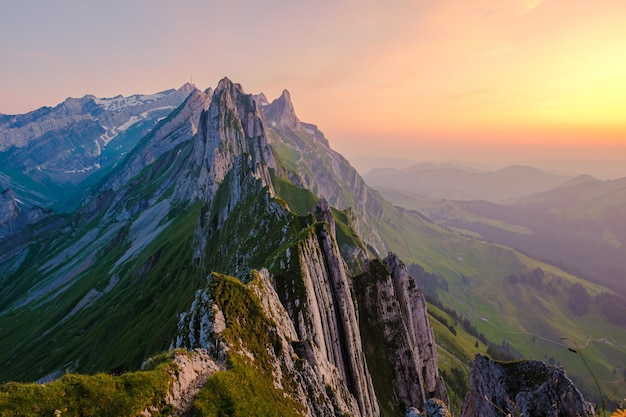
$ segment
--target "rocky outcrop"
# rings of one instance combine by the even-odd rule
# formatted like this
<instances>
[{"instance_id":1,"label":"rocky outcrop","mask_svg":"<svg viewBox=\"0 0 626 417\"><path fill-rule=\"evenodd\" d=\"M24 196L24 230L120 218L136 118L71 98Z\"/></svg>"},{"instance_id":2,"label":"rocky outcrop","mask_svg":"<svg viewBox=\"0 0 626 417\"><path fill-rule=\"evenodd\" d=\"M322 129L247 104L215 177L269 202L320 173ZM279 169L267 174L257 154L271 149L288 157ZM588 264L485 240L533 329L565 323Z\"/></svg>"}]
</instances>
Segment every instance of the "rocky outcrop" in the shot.
<instances>
[{"instance_id":1,"label":"rocky outcrop","mask_svg":"<svg viewBox=\"0 0 626 417\"><path fill-rule=\"evenodd\" d=\"M194 349L194 350L182 352L175 352L173 363L174 367L169 371L172 378L172 382L168 393L165 398L166 403L173 406L178 413L182 415L189 412L192 406L196 395L199 391L206 383L207 379L216 372L224 369L224 365L216 363L211 357L206 350L200 349Z\"/></svg>"},{"instance_id":2,"label":"rocky outcrop","mask_svg":"<svg viewBox=\"0 0 626 417\"><path fill-rule=\"evenodd\" d=\"M374 389L363 351L357 315L345 266L332 231L335 225L328 205L324 201L314 209L321 222L312 226L308 234L304 237L292 248L287 251L285 262L285 270L291 270L290 274L281 274L276 277L276 289L286 310L294 325L298 340L302 341L300 347L305 351L304 358L327 379L333 374L327 372L329 368L335 371L358 403L358 416L372 416L378 414L378 406Z\"/></svg>"},{"instance_id":3,"label":"rocky outcrop","mask_svg":"<svg viewBox=\"0 0 626 417\"><path fill-rule=\"evenodd\" d=\"M369 364L377 371L373 376L381 407L385 407L388 414L394 412L398 413L412 406L423 408L428 398L435 397L447 402L447 395L444 383L438 374L436 346L432 329L428 323L426 303L423 293L418 289L413 278L407 272L403 264L395 254L390 253L382 262L377 260L370 262L368 272L354 278L355 291L359 305L361 331ZM375 366L379 362L387 363L388 367Z\"/></svg>"},{"instance_id":4,"label":"rocky outcrop","mask_svg":"<svg viewBox=\"0 0 626 417\"><path fill-rule=\"evenodd\" d=\"M275 388L282 391L301 404L305 415L311 417L345 415L359 416L366 415L377 415L370 413L362 414L355 396L348 388L345 381L336 366L321 354L318 347L312 344L310 340L299 340L294 324L281 302L274 288L274 278L265 270L253 272L254 279L249 283L248 289L256 295L252 299L258 306L247 306L258 312L257 307L261 308L263 316L262 320L268 327L271 338L263 348L263 352L254 351L240 341L231 344L222 336L227 329L227 322L249 321L249 317L231 317L226 318L221 305L212 297L210 282L206 289L198 292L196 298L189 311L180 315L179 332L175 346L189 349L199 346L204 346L211 356L222 362L230 355L238 355L249 360L254 364L257 357L268 355L269 360L260 371L270 375Z\"/></svg>"},{"instance_id":5,"label":"rocky outcrop","mask_svg":"<svg viewBox=\"0 0 626 417\"><path fill-rule=\"evenodd\" d=\"M585 401L581 393L565 373L561 367L548 365L543 362L534 360L528 360L512 362L497 362L481 355L477 355L474 362L474 366L470 378L470 390L464 402L461 417L472 417L476 416L487 417L499 417L503 415L524 416L583 417L590 417L594 415L593 406Z\"/></svg>"},{"instance_id":6,"label":"rocky outcrop","mask_svg":"<svg viewBox=\"0 0 626 417\"><path fill-rule=\"evenodd\" d=\"M423 390L427 397L435 397L447 401L447 396L443 382L438 374L437 365L437 349L432 328L430 327L425 296L416 285L414 280L409 274L403 262L394 253L390 253L383 261L389 271L393 287L393 293L397 301L402 320L406 327L410 347L417 350L419 372L422 378Z\"/></svg>"},{"instance_id":7,"label":"rocky outcrop","mask_svg":"<svg viewBox=\"0 0 626 417\"><path fill-rule=\"evenodd\" d=\"M279 97L263 109L264 114L266 117L270 126L275 127L294 129L299 129L301 126L300 121L296 115L289 91L285 89Z\"/></svg>"},{"instance_id":8,"label":"rocky outcrop","mask_svg":"<svg viewBox=\"0 0 626 417\"><path fill-rule=\"evenodd\" d=\"M405 413L405 417L452 417L451 414L446 405L443 401L437 399L431 398L426 401L423 412L420 412L417 408L413 407L409 407Z\"/></svg>"},{"instance_id":9,"label":"rocky outcrop","mask_svg":"<svg viewBox=\"0 0 626 417\"><path fill-rule=\"evenodd\" d=\"M128 219L153 205L177 179L174 170L176 166L185 165L183 151L186 146L191 147L190 143L197 134L200 116L208 107L211 99L212 91L203 92L195 88L180 107L159 123L154 130L144 137L128 156L119 164L119 168L83 199L82 213L92 216L102 209L106 211L106 218L114 218L120 221ZM141 198L131 197L140 186L150 181L154 186L151 193L143 192ZM169 171L167 175L162 175L163 171Z\"/></svg>"},{"instance_id":10,"label":"rocky outcrop","mask_svg":"<svg viewBox=\"0 0 626 417\"><path fill-rule=\"evenodd\" d=\"M269 320L273 321L276 325L281 342L281 349L282 353L273 367L274 379L278 381L287 376L297 383L293 386L293 396L307 409L307 415L312 417L323 416L349 415L358 416L374 416L376 409L362 411L358 400L354 393L347 385L342 373L333 361L324 355L319 346L315 345L310 339L304 340L299 339L298 333L291 318L285 309L274 288L274 278L266 270L262 270L256 276L252 284L252 289L257 295Z\"/></svg>"},{"instance_id":11,"label":"rocky outcrop","mask_svg":"<svg viewBox=\"0 0 626 417\"><path fill-rule=\"evenodd\" d=\"M5 189L0 195L0 238L15 234L21 231L27 226L35 223L52 213L51 211L38 206L32 207L24 207L23 204L18 205L18 201L15 195L11 189Z\"/></svg>"},{"instance_id":12,"label":"rocky outcrop","mask_svg":"<svg viewBox=\"0 0 626 417\"><path fill-rule=\"evenodd\" d=\"M151 164L159 157L184 142L192 139L198 130L198 125L201 113L208 108L212 95L212 90L208 90L206 93L194 88L180 108L157 126L137 147L124 162L124 166L117 176L107 183L106 187L116 191L144 168ZM99 194L106 190L100 188Z\"/></svg>"}]
</instances>

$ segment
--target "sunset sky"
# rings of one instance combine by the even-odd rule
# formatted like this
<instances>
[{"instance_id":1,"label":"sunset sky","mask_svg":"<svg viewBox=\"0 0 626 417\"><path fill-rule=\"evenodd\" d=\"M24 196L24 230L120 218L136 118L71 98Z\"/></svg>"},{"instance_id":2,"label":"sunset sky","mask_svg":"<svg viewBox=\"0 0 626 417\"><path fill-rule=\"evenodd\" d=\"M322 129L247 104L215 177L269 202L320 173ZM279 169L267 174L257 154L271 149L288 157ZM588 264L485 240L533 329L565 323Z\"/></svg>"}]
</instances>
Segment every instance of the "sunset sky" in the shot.
<instances>
[{"instance_id":1,"label":"sunset sky","mask_svg":"<svg viewBox=\"0 0 626 417\"><path fill-rule=\"evenodd\" d=\"M288 88L300 119L319 125L334 148L356 163L369 156L427 160L469 160L499 164L538 161L563 169L557 160L569 159L592 172L590 161L606 169L623 164L623 173L595 175L626 176L626 0L514 0L266 1L68 1L70 0L4 2L0 16L2 70L0 74L0 113L23 113L45 105L54 106L69 96L78 97L88 94L104 97L152 92L178 87L192 79L199 88L214 87L224 75L241 84L248 93L264 92L271 100Z\"/></svg>"}]
</instances>

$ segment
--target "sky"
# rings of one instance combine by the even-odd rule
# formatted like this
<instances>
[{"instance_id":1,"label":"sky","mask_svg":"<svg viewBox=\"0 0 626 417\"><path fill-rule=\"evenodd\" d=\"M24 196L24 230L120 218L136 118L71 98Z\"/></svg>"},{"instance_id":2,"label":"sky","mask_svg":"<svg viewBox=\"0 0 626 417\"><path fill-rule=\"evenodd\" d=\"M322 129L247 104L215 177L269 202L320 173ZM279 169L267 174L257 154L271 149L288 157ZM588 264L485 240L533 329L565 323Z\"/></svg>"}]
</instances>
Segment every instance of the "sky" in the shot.
<instances>
[{"instance_id":1,"label":"sky","mask_svg":"<svg viewBox=\"0 0 626 417\"><path fill-rule=\"evenodd\" d=\"M15 114L58 104L67 97L147 94L178 87L190 81L200 88L214 87L224 75L242 84L246 93L264 92L271 100L288 88L300 119L318 125L335 148L363 171L381 157L418 161L470 161L500 166L510 163L531 163L556 170L587 173L607 178L626 175L626 0L336 0L332 1L274 0L258 1L166 0L76 0L0 0L2 11L0 15L0 113Z\"/></svg>"}]
</instances>

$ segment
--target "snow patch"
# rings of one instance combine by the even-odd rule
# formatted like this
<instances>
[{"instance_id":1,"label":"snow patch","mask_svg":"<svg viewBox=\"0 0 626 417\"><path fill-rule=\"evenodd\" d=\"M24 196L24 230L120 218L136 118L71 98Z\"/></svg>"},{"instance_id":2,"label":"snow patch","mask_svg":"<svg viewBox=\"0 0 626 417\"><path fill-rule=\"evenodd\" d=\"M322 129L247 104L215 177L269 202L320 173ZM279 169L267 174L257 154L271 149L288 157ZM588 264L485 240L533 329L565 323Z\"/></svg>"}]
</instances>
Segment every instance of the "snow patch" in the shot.
<instances>
[{"instance_id":1,"label":"snow patch","mask_svg":"<svg viewBox=\"0 0 626 417\"><path fill-rule=\"evenodd\" d=\"M163 106L151 109L142 113L139 115L133 115L124 123L116 127L106 128L105 133L100 136L100 139L103 143L105 147L110 142L114 139L121 133L129 129L130 127L139 122L145 120L149 118L150 113L157 111L172 110L176 107L169 105L167 106ZM163 119L168 116L158 119L157 122Z\"/></svg>"},{"instance_id":2,"label":"snow patch","mask_svg":"<svg viewBox=\"0 0 626 417\"><path fill-rule=\"evenodd\" d=\"M93 170L97 170L101 168L101 166L98 162L93 165L88 167L84 167L80 169L71 170L67 170L63 173L70 174L81 173L85 173Z\"/></svg>"},{"instance_id":3,"label":"snow patch","mask_svg":"<svg viewBox=\"0 0 626 417\"><path fill-rule=\"evenodd\" d=\"M118 111L127 107L131 107L155 101L167 95L159 92L151 95L134 95L127 97L119 96L111 98L95 98L94 100L97 105L101 106L108 111Z\"/></svg>"}]
</instances>

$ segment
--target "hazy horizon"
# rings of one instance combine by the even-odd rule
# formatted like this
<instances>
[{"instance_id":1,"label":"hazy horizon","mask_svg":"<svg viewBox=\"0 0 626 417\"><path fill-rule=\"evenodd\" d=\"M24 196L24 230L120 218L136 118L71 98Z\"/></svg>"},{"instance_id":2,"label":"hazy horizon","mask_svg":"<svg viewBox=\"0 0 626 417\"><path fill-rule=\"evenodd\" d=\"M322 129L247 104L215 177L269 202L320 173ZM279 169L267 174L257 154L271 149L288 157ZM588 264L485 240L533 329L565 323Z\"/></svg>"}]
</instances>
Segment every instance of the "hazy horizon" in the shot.
<instances>
[{"instance_id":1,"label":"hazy horizon","mask_svg":"<svg viewBox=\"0 0 626 417\"><path fill-rule=\"evenodd\" d=\"M23 1L7 5L0 17L1 52L4 64L0 85L0 112L7 114L23 113L45 106L53 106L68 98L92 94L98 97L154 93L192 81L201 89L214 86L226 75L250 93L264 93L272 100L284 89L289 89L299 118L319 126L334 147L357 167L368 157L406 158L412 161L455 160L494 165L541 163L539 168L593 175L600 178L626 177L626 133L626 82L626 0L485 0L399 1L389 5L370 1L298 3L276 0L267 3L198 1L179 2L155 1L80 3L65 0L33 6Z\"/></svg>"}]
</instances>

